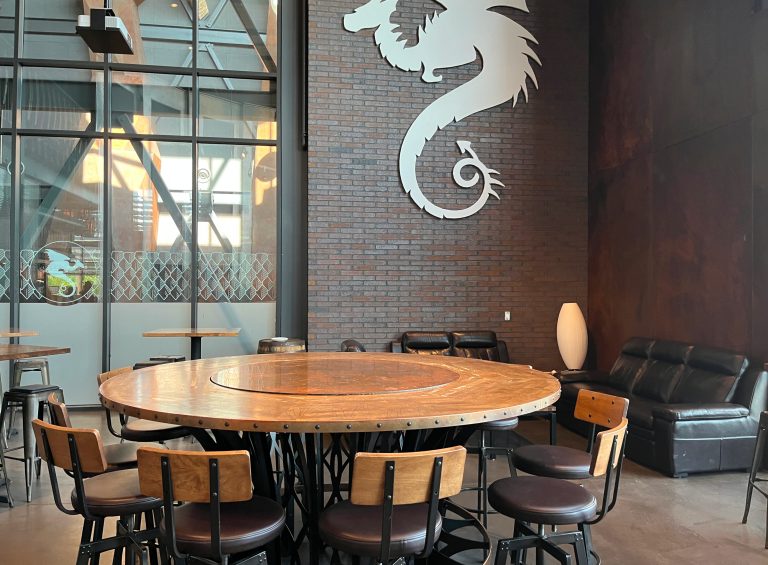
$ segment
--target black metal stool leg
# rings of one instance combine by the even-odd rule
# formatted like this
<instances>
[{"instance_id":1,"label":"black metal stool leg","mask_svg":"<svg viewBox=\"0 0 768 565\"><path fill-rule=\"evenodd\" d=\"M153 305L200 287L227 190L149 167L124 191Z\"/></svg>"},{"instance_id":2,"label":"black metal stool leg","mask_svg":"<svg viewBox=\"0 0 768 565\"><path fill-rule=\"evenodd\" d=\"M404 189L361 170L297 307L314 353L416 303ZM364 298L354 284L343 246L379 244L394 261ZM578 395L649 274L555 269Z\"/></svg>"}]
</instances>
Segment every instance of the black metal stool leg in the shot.
<instances>
[{"instance_id":1,"label":"black metal stool leg","mask_svg":"<svg viewBox=\"0 0 768 565\"><path fill-rule=\"evenodd\" d=\"M747 523L755 481L760 466L763 459L765 447L768 442L768 431L765 427L760 427L757 436L753 460L748 479L747 493L744 513L742 523Z\"/></svg>"}]
</instances>

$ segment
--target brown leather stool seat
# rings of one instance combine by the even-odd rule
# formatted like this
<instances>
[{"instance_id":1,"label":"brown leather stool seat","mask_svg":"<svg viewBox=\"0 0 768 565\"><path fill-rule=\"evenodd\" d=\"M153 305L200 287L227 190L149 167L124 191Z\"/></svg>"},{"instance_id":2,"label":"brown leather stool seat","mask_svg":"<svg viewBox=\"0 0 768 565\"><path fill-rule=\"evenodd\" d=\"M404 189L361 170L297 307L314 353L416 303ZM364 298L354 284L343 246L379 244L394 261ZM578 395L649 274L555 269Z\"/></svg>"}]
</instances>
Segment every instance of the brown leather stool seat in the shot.
<instances>
[{"instance_id":1,"label":"brown leather stool seat","mask_svg":"<svg viewBox=\"0 0 768 565\"><path fill-rule=\"evenodd\" d=\"M480 427L481 430L490 431L490 432L497 431L505 431L513 429L517 427L519 422L518 418L506 418L506 419L488 422L483 423Z\"/></svg>"},{"instance_id":2,"label":"brown leather stool seat","mask_svg":"<svg viewBox=\"0 0 768 565\"><path fill-rule=\"evenodd\" d=\"M138 514L161 507L163 503L160 499L140 494L138 471L134 469L128 469L103 474L84 479L83 483L88 509L94 516L121 516ZM75 489L72 490L71 501L73 508L79 512L84 510Z\"/></svg>"},{"instance_id":3,"label":"brown leather stool seat","mask_svg":"<svg viewBox=\"0 0 768 565\"><path fill-rule=\"evenodd\" d=\"M104 446L104 454L110 470L136 467L137 463L137 451L140 444L134 443L117 443Z\"/></svg>"},{"instance_id":4,"label":"brown leather stool seat","mask_svg":"<svg viewBox=\"0 0 768 565\"><path fill-rule=\"evenodd\" d=\"M377 557L382 543L382 506L373 506L353 505L348 500L333 505L322 513L319 522L319 531L323 540L333 547L353 555ZM424 552L427 535L428 513L428 503L398 505L393 508L390 553L392 559ZM442 519L438 513L433 539L438 539L442 528Z\"/></svg>"},{"instance_id":5,"label":"brown leather stool seat","mask_svg":"<svg viewBox=\"0 0 768 565\"><path fill-rule=\"evenodd\" d=\"M191 432L188 428L178 425L153 421L138 419L131 419L122 427L121 434L122 438L129 441L146 442L161 442L181 438L188 436Z\"/></svg>"},{"instance_id":6,"label":"brown leather stool seat","mask_svg":"<svg viewBox=\"0 0 768 565\"><path fill-rule=\"evenodd\" d=\"M257 496L252 501L225 503L221 504L221 550L225 555L243 553L268 544L279 536L285 524L285 514L282 507L273 500ZM183 553L211 558L217 558L211 547L211 527L210 518L211 512L209 504L186 503L174 511L177 548ZM165 535L165 521L160 523L160 531Z\"/></svg>"},{"instance_id":7,"label":"brown leather stool seat","mask_svg":"<svg viewBox=\"0 0 768 565\"><path fill-rule=\"evenodd\" d=\"M516 469L529 474L570 480L585 479L590 477L590 467L592 455L588 452L562 446L550 445L528 445L516 449L513 453L513 462Z\"/></svg>"},{"instance_id":8,"label":"brown leather stool seat","mask_svg":"<svg viewBox=\"0 0 768 565\"><path fill-rule=\"evenodd\" d=\"M501 513L519 520L537 524L556 525L582 523L594 519L597 513L597 501L591 493L581 486L558 479L531 476L506 478L493 483L489 489L489 501L492 507Z\"/></svg>"}]
</instances>

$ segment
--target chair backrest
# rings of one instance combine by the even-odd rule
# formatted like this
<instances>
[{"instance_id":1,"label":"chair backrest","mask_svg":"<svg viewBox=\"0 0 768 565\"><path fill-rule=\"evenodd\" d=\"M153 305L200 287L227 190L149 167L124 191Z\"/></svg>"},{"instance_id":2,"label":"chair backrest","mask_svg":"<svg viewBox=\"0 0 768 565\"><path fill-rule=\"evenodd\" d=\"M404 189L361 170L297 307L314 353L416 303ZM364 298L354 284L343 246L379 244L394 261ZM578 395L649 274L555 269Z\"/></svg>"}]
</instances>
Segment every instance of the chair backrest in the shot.
<instances>
[{"instance_id":1,"label":"chair backrest","mask_svg":"<svg viewBox=\"0 0 768 565\"><path fill-rule=\"evenodd\" d=\"M454 496L460 492L463 478L466 455L466 448L459 446L435 450L411 453L357 453L355 457L350 499L351 503L361 505L383 505L385 493L386 468L388 463L394 462L393 504L398 505L429 502L431 497L431 490L436 459L442 458L439 498Z\"/></svg>"},{"instance_id":2,"label":"chair backrest","mask_svg":"<svg viewBox=\"0 0 768 565\"><path fill-rule=\"evenodd\" d=\"M347 339L342 342L340 348L340 352L366 352L366 348L359 341L352 339Z\"/></svg>"},{"instance_id":3,"label":"chair backrest","mask_svg":"<svg viewBox=\"0 0 768 565\"><path fill-rule=\"evenodd\" d=\"M99 474L105 472L108 466L104 453L103 443L99 431L95 429L83 429L54 425L35 419L32 423L41 458L48 463L68 471L74 471L70 443L70 437L75 444L81 472L87 474Z\"/></svg>"},{"instance_id":4,"label":"chair backrest","mask_svg":"<svg viewBox=\"0 0 768 565\"><path fill-rule=\"evenodd\" d=\"M133 370L131 367L124 367L115 369L99 374L97 378L98 384L100 386L105 382L111 378L119 375L124 374Z\"/></svg>"},{"instance_id":5,"label":"chair backrest","mask_svg":"<svg viewBox=\"0 0 768 565\"><path fill-rule=\"evenodd\" d=\"M211 465L215 463L218 469L219 480L218 489L220 502L234 502L251 500L253 493L251 474L250 454L246 451L209 452L172 450L152 447L140 447L137 453L140 488L143 495L164 498L162 460L166 459L169 463L174 501L205 503L211 502Z\"/></svg>"},{"instance_id":6,"label":"chair backrest","mask_svg":"<svg viewBox=\"0 0 768 565\"><path fill-rule=\"evenodd\" d=\"M446 332L412 331L403 333L401 340L403 353L419 354L424 355L438 355L451 356L451 346L450 335Z\"/></svg>"},{"instance_id":7,"label":"chair backrest","mask_svg":"<svg viewBox=\"0 0 768 565\"><path fill-rule=\"evenodd\" d=\"M626 418L629 404L629 400L625 398L598 392L583 389L578 392L577 400L574 411L574 417L580 420L605 428L612 428L621 423L622 419Z\"/></svg>"},{"instance_id":8,"label":"chair backrest","mask_svg":"<svg viewBox=\"0 0 768 565\"><path fill-rule=\"evenodd\" d=\"M50 394L47 401L50 408L52 423L59 426L71 428L72 426L67 407L61 399L58 391Z\"/></svg>"},{"instance_id":9,"label":"chair backrest","mask_svg":"<svg viewBox=\"0 0 768 565\"><path fill-rule=\"evenodd\" d=\"M602 431L598 433L592 453L592 459L590 469L590 474L595 477L603 476L608 472L609 468L613 471L619 464L623 455L625 441L628 422L627 418L622 418L619 424L607 430Z\"/></svg>"}]
</instances>

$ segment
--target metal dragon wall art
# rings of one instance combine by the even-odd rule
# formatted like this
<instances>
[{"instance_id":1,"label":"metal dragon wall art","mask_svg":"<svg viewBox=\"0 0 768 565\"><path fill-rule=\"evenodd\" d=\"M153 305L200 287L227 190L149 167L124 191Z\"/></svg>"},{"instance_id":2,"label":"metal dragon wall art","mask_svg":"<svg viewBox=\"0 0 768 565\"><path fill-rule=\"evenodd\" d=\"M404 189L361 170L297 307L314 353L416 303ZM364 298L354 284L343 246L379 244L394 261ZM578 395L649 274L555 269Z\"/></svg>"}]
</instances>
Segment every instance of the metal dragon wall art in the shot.
<instances>
[{"instance_id":1,"label":"metal dragon wall art","mask_svg":"<svg viewBox=\"0 0 768 565\"><path fill-rule=\"evenodd\" d=\"M344 29L354 33L367 29L375 29L374 38L382 57L395 68L410 72L421 72L421 79L429 84L443 80L436 70L458 67L474 62L479 55L483 64L481 72L471 80L436 100L419 115L407 131L400 150L399 169L404 190L421 209L438 218L458 219L470 216L482 209L490 196L500 199L493 186L504 186L495 176L498 172L488 167L480 160L469 141L457 141L459 152L468 156L455 163L452 176L458 186L465 189L475 187L482 180L483 186L481 196L473 205L459 210L445 209L431 202L420 189L416 171L417 162L426 144L441 130L453 123L511 100L516 105L520 92L528 99L527 77L539 88L531 61L542 64L528 42L539 43L526 29L505 15L491 10L496 7L509 7L528 12L526 0L434 0L446 9L426 17L425 24L418 29L418 43L409 47L391 20L400 0L371 0L344 17ZM477 170L468 180L461 173L468 166Z\"/></svg>"}]
</instances>

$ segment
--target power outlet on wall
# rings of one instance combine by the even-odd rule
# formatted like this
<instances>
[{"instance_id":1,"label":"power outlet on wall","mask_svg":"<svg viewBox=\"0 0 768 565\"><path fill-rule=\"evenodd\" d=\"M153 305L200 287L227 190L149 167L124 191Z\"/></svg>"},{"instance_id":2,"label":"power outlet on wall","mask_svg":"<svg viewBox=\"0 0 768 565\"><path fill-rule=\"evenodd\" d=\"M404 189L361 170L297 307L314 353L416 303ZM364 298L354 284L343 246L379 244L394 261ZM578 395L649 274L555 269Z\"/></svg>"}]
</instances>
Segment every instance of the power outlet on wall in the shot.
<instances>
[{"instance_id":1,"label":"power outlet on wall","mask_svg":"<svg viewBox=\"0 0 768 565\"><path fill-rule=\"evenodd\" d=\"M509 311L505 311L504 314L504 320L506 321L510 321L511 319L511 312Z\"/></svg>"}]
</instances>

